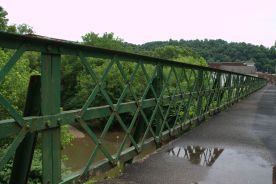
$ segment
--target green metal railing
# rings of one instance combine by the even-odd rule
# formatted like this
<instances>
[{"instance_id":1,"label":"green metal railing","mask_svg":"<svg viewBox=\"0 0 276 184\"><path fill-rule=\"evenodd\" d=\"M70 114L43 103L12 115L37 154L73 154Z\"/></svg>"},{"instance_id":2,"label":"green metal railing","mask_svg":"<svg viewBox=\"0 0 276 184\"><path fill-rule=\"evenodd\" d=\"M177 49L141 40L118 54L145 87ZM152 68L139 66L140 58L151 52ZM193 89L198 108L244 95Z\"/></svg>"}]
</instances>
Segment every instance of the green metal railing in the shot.
<instances>
[{"instance_id":1,"label":"green metal railing","mask_svg":"<svg viewBox=\"0 0 276 184\"><path fill-rule=\"evenodd\" d=\"M0 98L0 103L8 112L13 119L0 120L0 139L12 137L12 141L5 153L0 159L0 171L4 168L9 161L13 159L13 168L10 179L11 183L25 183L29 172L37 136L41 134L42 164L42 177L43 183L70 183L85 180L99 170L104 171L116 166L117 162L126 162L131 160L142 151L151 143L156 143L157 147L161 145L162 141L183 132L193 124L216 112L263 87L267 83L262 79L247 75L177 62L134 54L82 45L70 42L28 35L24 36L0 32L0 48L14 50L13 54L1 69L0 82L2 82L23 54L28 51L33 51L41 54L40 66L41 76L32 77L28 89L24 112L22 116L1 93ZM61 148L60 127L68 124L80 126L94 143L95 147L82 172L70 176L66 178L61 178ZM80 109L65 111L61 111L61 68L63 55L77 56L92 82L91 93ZM111 124L116 124L125 132L125 137L115 153L111 153L103 143L103 139L110 131ZM120 89L116 89L118 98L111 98L108 83L110 74L115 71L119 73L122 85ZM100 135L96 135L91 126L95 119L104 122L104 128ZM90 61L101 60L105 68L102 72L98 72L96 66ZM97 153L102 153L106 159L95 162ZM93 105L96 99L101 98L105 104ZM127 113L128 119L124 118ZM140 85L139 89L134 87Z\"/></svg>"}]
</instances>

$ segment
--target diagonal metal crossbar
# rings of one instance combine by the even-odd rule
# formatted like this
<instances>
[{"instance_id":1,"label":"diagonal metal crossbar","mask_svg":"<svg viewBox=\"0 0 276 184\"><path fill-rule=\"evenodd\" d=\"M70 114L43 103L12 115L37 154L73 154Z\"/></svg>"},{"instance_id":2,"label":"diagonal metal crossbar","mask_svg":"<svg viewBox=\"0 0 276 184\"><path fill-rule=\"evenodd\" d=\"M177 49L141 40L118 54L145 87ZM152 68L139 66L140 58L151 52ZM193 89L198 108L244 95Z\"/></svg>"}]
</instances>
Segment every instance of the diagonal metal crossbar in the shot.
<instances>
[{"instance_id":1,"label":"diagonal metal crossbar","mask_svg":"<svg viewBox=\"0 0 276 184\"><path fill-rule=\"evenodd\" d=\"M76 43L31 35L24 36L4 32L0 32L0 47L11 52L11 56L4 64L0 70L0 82L5 83L5 77L11 73L13 68L25 52L31 51L41 54L40 76L41 84L36 90L38 94L32 99L31 90L26 104L33 104L40 107L33 116L24 117L18 109L14 108L12 100L8 100L0 90L0 105L12 119L0 119L0 140L10 139L4 153L0 155L0 171L6 168L8 163L13 163L13 171L25 170L21 172L13 172L10 179L11 183L21 184L26 183L34 150L33 145L29 146L28 151L24 151L24 146L29 143L36 144L36 136L42 135L40 141L42 152L42 184L73 183L82 182L99 171L105 171L114 167L119 163L129 162L149 145L155 143L157 148L161 146L164 141L175 137L188 130L193 124L197 123L229 106L266 85L266 81L257 77L195 65L124 52L83 45ZM61 140L60 130L64 125L79 126L95 145L81 172L62 177ZM91 90L82 102L81 108L61 112L61 69L65 55L78 58L87 79L91 81ZM120 128L124 135L115 152L111 152L104 142L107 135L111 132L114 125ZM112 74L116 75L119 85L116 84L116 97L110 95L115 92L109 90ZM100 121L103 126L102 132L95 132L93 122ZM103 160L96 160L99 154L103 155ZM23 167L16 163L29 164ZM17 160L12 162L15 154ZM100 103L96 102L100 99Z\"/></svg>"}]
</instances>

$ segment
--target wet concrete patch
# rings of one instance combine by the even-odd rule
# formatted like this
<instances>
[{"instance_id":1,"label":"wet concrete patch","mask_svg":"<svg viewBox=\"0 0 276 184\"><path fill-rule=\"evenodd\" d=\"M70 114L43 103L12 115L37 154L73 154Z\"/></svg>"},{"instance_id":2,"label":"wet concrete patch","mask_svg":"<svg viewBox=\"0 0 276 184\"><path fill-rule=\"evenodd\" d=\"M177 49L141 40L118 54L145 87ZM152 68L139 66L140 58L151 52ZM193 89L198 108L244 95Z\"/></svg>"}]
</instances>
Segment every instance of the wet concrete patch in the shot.
<instances>
[{"instance_id":1,"label":"wet concrete patch","mask_svg":"<svg viewBox=\"0 0 276 184\"><path fill-rule=\"evenodd\" d=\"M242 152L237 151L233 149L213 148L207 148L200 146L177 146L167 151L170 157L176 157L180 159L184 159L189 161L193 165L204 167L206 168L207 174L202 178L198 178L198 181L194 181L193 183L202 184L227 183L232 183L267 184L276 184L276 167L267 161L257 155L249 154Z\"/></svg>"}]
</instances>

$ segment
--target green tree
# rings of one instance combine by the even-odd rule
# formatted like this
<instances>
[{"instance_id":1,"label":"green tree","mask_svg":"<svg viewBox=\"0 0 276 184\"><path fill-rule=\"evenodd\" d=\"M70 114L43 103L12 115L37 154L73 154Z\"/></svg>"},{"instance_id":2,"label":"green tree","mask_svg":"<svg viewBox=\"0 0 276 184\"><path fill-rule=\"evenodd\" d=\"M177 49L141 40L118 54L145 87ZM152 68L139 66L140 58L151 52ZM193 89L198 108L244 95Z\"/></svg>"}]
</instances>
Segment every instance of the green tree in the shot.
<instances>
[{"instance_id":1,"label":"green tree","mask_svg":"<svg viewBox=\"0 0 276 184\"><path fill-rule=\"evenodd\" d=\"M29 80L30 77L32 73L30 71L29 65L29 61L23 56L6 76L4 82L1 84L0 89L2 95L7 98L7 100L11 101L14 108L21 112L22 112L24 105L25 101L25 97ZM14 52L0 50L0 68L2 68L7 62L13 53ZM8 114L2 107L0 110L0 115L1 119L8 118Z\"/></svg>"},{"instance_id":2,"label":"green tree","mask_svg":"<svg viewBox=\"0 0 276 184\"><path fill-rule=\"evenodd\" d=\"M143 51L153 51L159 47L170 46L175 46L185 48L189 48L194 51L199 55L203 57L207 62L230 62L243 61L254 60L256 64L257 69L260 71L266 71L268 66L270 71L275 63L276 54L273 48L267 48L261 45L259 46L251 44L243 43L237 43L233 42L229 43L225 41L220 39L216 40L210 40L207 39L203 40L182 40L176 41L178 40L172 40L161 42L162 41L149 42L139 46L139 49ZM274 64L268 64L271 60Z\"/></svg>"},{"instance_id":3,"label":"green tree","mask_svg":"<svg viewBox=\"0 0 276 184\"><path fill-rule=\"evenodd\" d=\"M17 33L22 34L33 34L34 33L33 28L26 24L21 24L17 26L16 25Z\"/></svg>"},{"instance_id":4,"label":"green tree","mask_svg":"<svg viewBox=\"0 0 276 184\"><path fill-rule=\"evenodd\" d=\"M87 75L78 57L66 56L62 58L62 102L64 110L80 108L83 104L85 99L84 96L88 96L91 92L91 90L94 84L90 76ZM84 44L99 47L124 51L132 51L132 46L125 44L121 38L115 37L113 33L105 33L101 36L98 34L91 32L86 34L82 38ZM107 65L107 61L100 59L90 58L90 63L92 68L101 75ZM108 78L109 82L108 88L110 92L111 97L115 100L116 92L111 89L115 89L115 86L111 87L112 80L115 84L119 85L120 84L115 82L116 78L119 78L121 74L113 68L113 77ZM100 96L97 103L99 104L103 99Z\"/></svg>"},{"instance_id":5,"label":"green tree","mask_svg":"<svg viewBox=\"0 0 276 184\"><path fill-rule=\"evenodd\" d=\"M114 36L114 33L104 33L101 37L100 35L93 32L89 32L91 33L88 33L83 36L82 37L83 43L88 45L105 48L119 50L128 51L132 50L123 42L123 39Z\"/></svg>"},{"instance_id":6,"label":"green tree","mask_svg":"<svg viewBox=\"0 0 276 184\"><path fill-rule=\"evenodd\" d=\"M165 59L174 60L186 63L199 65L206 66L207 66L207 63L205 59L201 57L195 52L191 49L178 46L166 45L164 46L162 46L155 49L152 53L153 56Z\"/></svg>"},{"instance_id":7,"label":"green tree","mask_svg":"<svg viewBox=\"0 0 276 184\"><path fill-rule=\"evenodd\" d=\"M0 6L0 31L4 31L13 33L24 34L30 34L34 33L32 27L26 24L22 24L16 25L14 24L10 25L8 24L9 20L7 17L8 13L4 10L4 8Z\"/></svg>"},{"instance_id":8,"label":"green tree","mask_svg":"<svg viewBox=\"0 0 276 184\"><path fill-rule=\"evenodd\" d=\"M7 28L7 26L8 20L6 16L9 14L0 6L0 29L1 31L5 31Z\"/></svg>"}]
</instances>

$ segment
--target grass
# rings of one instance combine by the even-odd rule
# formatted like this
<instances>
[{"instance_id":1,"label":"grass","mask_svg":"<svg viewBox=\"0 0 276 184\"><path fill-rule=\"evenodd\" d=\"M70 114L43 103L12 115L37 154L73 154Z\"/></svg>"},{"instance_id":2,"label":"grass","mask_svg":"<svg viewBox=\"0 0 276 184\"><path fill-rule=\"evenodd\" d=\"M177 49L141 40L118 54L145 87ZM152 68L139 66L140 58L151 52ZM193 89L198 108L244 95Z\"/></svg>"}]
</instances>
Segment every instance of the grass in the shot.
<instances>
[{"instance_id":1,"label":"grass","mask_svg":"<svg viewBox=\"0 0 276 184\"><path fill-rule=\"evenodd\" d=\"M119 162L118 162L117 166L110 170L106 172L102 173L100 172L98 173L88 181L84 183L87 184L93 184L98 181L100 180L107 179L112 179L117 177L121 175L124 170L124 164L123 164Z\"/></svg>"}]
</instances>

